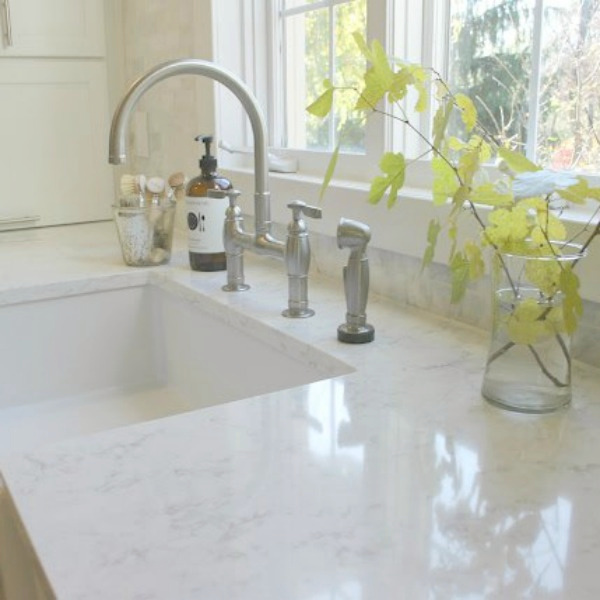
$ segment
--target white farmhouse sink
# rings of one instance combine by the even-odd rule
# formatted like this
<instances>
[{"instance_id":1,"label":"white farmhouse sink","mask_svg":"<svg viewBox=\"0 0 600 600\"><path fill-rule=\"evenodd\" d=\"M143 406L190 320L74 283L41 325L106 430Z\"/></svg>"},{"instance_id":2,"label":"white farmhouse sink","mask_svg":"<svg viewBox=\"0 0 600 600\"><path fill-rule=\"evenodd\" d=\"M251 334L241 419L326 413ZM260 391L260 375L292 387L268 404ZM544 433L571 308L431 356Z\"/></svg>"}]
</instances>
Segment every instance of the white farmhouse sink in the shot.
<instances>
[{"instance_id":1,"label":"white farmhouse sink","mask_svg":"<svg viewBox=\"0 0 600 600\"><path fill-rule=\"evenodd\" d=\"M350 367L315 349L219 305L210 299L179 292L174 283L169 290L153 285L90 293L0 307L0 455L28 449L40 444L166 416L304 384L349 372Z\"/></svg>"}]
</instances>

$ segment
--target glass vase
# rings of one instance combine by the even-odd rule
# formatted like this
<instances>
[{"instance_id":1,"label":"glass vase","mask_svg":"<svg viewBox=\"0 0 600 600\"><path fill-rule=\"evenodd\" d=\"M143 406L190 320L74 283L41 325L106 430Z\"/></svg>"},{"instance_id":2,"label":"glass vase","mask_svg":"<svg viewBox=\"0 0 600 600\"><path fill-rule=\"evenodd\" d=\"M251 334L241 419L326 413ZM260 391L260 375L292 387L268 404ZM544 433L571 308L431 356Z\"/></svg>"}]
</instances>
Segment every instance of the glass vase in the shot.
<instances>
[{"instance_id":1,"label":"glass vase","mask_svg":"<svg viewBox=\"0 0 600 600\"><path fill-rule=\"evenodd\" d=\"M565 309L565 295L561 290L561 273L572 273L572 269L583 256L581 247L573 244L555 245L551 254L542 256L496 253L492 260L492 332L482 389L482 396L492 404L511 410L528 413L543 413L555 411L569 405L571 401L571 343L573 331L572 308Z\"/></svg>"}]
</instances>

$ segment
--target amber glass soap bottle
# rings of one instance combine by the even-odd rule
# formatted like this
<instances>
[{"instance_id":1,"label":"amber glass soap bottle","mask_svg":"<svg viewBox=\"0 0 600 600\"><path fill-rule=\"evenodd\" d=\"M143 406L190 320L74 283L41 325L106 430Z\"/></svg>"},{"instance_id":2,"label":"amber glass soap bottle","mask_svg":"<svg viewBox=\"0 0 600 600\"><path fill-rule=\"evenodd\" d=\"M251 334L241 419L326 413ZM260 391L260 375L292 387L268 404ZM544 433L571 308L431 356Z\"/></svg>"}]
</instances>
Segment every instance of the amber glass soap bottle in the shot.
<instances>
[{"instance_id":1,"label":"amber glass soap bottle","mask_svg":"<svg viewBox=\"0 0 600 600\"><path fill-rule=\"evenodd\" d=\"M232 188L231 182L217 173L217 160L210 152L210 147L213 140L212 136L196 136L195 141L201 141L205 146L205 153L199 161L201 172L198 176L190 180L186 188L186 200L188 235L188 241L190 265L193 270L200 271L217 271L226 269L226 258L223 241L223 229L225 214L228 204L228 198L215 198L207 196L208 190L227 190Z\"/></svg>"}]
</instances>

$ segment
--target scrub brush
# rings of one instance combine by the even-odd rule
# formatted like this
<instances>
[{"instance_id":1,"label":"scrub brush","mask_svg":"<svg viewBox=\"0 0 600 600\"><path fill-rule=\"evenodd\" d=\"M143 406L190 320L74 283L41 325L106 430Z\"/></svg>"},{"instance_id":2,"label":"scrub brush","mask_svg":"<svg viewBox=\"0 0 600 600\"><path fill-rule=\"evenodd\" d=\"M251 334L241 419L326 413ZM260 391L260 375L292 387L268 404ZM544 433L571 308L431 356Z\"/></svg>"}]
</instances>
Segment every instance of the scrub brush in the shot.
<instances>
[{"instance_id":1,"label":"scrub brush","mask_svg":"<svg viewBox=\"0 0 600 600\"><path fill-rule=\"evenodd\" d=\"M121 206L139 206L143 203L144 195L146 188L146 177L142 174L139 175L123 174L120 181Z\"/></svg>"},{"instance_id":2,"label":"scrub brush","mask_svg":"<svg viewBox=\"0 0 600 600\"><path fill-rule=\"evenodd\" d=\"M171 175L168 179L168 183L176 200L181 200L184 196L185 182L185 176L183 172L176 172Z\"/></svg>"},{"instance_id":3,"label":"scrub brush","mask_svg":"<svg viewBox=\"0 0 600 600\"><path fill-rule=\"evenodd\" d=\"M121 176L120 185L120 191L125 195L131 195L146 191L145 190L146 186L146 178L143 174L137 175L129 174L125 174Z\"/></svg>"}]
</instances>

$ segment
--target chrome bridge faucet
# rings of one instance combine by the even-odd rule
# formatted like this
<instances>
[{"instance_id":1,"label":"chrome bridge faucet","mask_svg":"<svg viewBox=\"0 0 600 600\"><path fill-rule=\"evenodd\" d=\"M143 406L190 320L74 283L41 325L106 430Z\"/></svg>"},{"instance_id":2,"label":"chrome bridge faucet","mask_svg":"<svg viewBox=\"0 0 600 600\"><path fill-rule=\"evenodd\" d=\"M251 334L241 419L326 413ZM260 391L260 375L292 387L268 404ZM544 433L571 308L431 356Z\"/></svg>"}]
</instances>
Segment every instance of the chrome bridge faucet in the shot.
<instances>
[{"instance_id":1,"label":"chrome bridge faucet","mask_svg":"<svg viewBox=\"0 0 600 600\"><path fill-rule=\"evenodd\" d=\"M227 280L226 291L242 291L248 289L243 277L243 250L247 249L262 255L266 255L286 260L286 243L275 238L271 233L270 194L268 187L268 151L265 121L258 103L249 88L235 75L213 63L197 59L179 59L158 65L136 80L131 86L121 101L114 114L111 127L109 145L109 163L120 164L126 161L126 134L131 114L140 98L157 83L173 76L186 74L203 76L225 85L240 101L249 118L253 132L255 189L254 198L255 227L253 234L244 230L241 212L235 205L236 195L229 195L230 206L225 218L224 241L227 257ZM299 262L308 262L310 254L307 238L297 249ZM292 310L292 304L286 317L309 317L312 311L305 306Z\"/></svg>"}]
</instances>

